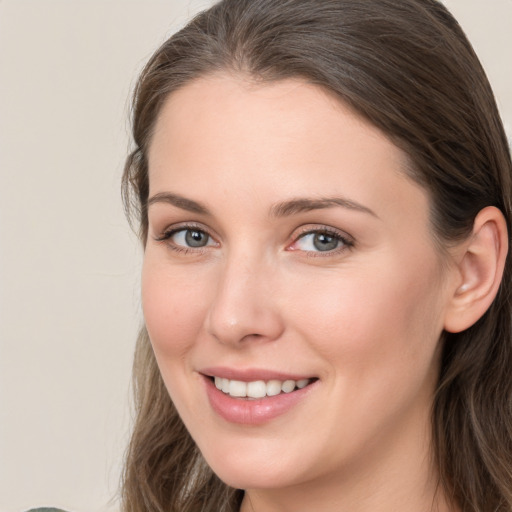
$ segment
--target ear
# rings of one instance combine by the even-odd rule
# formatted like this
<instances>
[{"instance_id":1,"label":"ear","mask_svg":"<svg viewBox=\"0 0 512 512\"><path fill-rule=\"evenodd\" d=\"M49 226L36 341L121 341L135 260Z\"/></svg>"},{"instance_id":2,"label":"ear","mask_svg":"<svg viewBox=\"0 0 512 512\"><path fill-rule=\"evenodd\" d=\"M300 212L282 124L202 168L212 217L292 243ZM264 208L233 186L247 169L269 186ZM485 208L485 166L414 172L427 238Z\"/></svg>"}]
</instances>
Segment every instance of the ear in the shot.
<instances>
[{"instance_id":1,"label":"ear","mask_svg":"<svg viewBox=\"0 0 512 512\"><path fill-rule=\"evenodd\" d=\"M501 211L494 207L486 207L476 216L472 233L468 239L460 245L456 264L459 275L456 285L449 298L449 302L445 316L444 329L449 332L460 332L470 327L480 319L491 305L498 291L504 269L508 247L508 233L505 219Z\"/></svg>"}]
</instances>

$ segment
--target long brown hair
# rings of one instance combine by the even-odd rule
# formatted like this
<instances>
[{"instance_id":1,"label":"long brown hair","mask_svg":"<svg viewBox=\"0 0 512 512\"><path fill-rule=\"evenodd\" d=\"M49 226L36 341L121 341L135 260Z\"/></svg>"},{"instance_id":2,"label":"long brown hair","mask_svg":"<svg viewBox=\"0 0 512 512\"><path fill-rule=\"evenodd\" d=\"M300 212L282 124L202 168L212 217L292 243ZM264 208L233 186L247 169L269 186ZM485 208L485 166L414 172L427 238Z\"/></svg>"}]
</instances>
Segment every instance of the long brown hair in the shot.
<instances>
[{"instance_id":1,"label":"long brown hair","mask_svg":"<svg viewBox=\"0 0 512 512\"><path fill-rule=\"evenodd\" d=\"M410 157L410 176L430 193L433 232L441 248L470 234L476 214L489 204L500 208L512 233L512 166L507 141L489 83L476 55L460 27L442 4L433 0L224 0L199 15L158 49L143 71L135 90L133 104L133 130L134 148L127 160L122 184L127 214L138 221L143 244L147 235L148 164L147 154L155 122L167 95L197 78L219 70L240 73L262 83L297 76L327 89L376 126ZM509 253L501 287L490 309L474 326L459 334L443 334L443 351L439 380L432 411L433 449L443 491L464 512L512 511L512 356L511 257ZM126 460L123 494L125 512L237 511L243 491L228 488L209 469L181 421L162 382L145 328L141 329L134 362L136 420Z\"/></svg>"}]
</instances>

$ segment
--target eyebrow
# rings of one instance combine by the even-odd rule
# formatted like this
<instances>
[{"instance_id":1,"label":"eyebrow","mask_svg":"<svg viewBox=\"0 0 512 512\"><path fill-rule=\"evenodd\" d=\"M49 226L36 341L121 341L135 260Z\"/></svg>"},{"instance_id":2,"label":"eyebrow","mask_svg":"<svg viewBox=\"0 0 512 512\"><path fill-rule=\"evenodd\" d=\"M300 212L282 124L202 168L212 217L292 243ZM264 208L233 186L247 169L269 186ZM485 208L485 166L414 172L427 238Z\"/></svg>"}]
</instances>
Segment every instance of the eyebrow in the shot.
<instances>
[{"instance_id":1,"label":"eyebrow","mask_svg":"<svg viewBox=\"0 0 512 512\"><path fill-rule=\"evenodd\" d=\"M336 207L342 207L351 210L357 211L368 214L374 217L378 218L377 214L367 207L356 202L342 197L328 197L326 198L317 198L313 199L309 198L298 198L282 202L275 205L271 208L271 216L276 217L283 217L314 210Z\"/></svg>"},{"instance_id":2,"label":"eyebrow","mask_svg":"<svg viewBox=\"0 0 512 512\"><path fill-rule=\"evenodd\" d=\"M190 212L195 213L206 215L212 215L209 211L205 206L200 203L195 201L173 193L167 192L163 192L156 194L149 199L147 203L148 207L153 204L159 203L163 203L170 204L179 208Z\"/></svg>"},{"instance_id":3,"label":"eyebrow","mask_svg":"<svg viewBox=\"0 0 512 512\"><path fill-rule=\"evenodd\" d=\"M356 202L342 197L328 197L326 198L297 198L278 203L272 206L270 210L270 216L276 218L285 217L300 213L321 209L325 209L335 207L340 207L368 214L378 219L377 214L367 207ZM153 204L160 203L166 203L187 211L208 216L212 216L207 207L200 203L176 194L168 192L154 194L148 201L148 207Z\"/></svg>"}]
</instances>

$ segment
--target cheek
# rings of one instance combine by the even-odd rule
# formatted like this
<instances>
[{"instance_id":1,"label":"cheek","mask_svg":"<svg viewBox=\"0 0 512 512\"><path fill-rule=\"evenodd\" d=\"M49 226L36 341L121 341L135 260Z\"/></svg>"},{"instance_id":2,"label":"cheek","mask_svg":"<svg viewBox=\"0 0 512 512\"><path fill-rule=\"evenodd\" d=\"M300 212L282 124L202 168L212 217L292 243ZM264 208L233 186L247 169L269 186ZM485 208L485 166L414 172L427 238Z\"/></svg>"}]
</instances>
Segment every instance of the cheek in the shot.
<instances>
[{"instance_id":1,"label":"cheek","mask_svg":"<svg viewBox=\"0 0 512 512\"><path fill-rule=\"evenodd\" d=\"M142 305L145 322L153 347L158 358L165 357L173 358L187 351L197 338L198 333L202 326L205 312L204 299L206 289L204 280L187 272L181 272L169 264L154 262L149 255L144 261L142 276Z\"/></svg>"},{"instance_id":2,"label":"cheek","mask_svg":"<svg viewBox=\"0 0 512 512\"><path fill-rule=\"evenodd\" d=\"M440 277L438 267L430 261L420 262L412 268L408 265L400 265L399 261L393 265L382 257L378 266L364 265L364 274L349 268L345 275L329 276L322 280L317 280L312 287L309 279L308 294L293 293L294 298L300 297L300 304L296 304L296 317L308 320L297 321L307 339L314 340L317 348L327 360L334 362L337 366L356 373L371 366L378 370L387 361L401 364L409 359L420 360L426 355L434 352L442 327Z\"/></svg>"},{"instance_id":3,"label":"cheek","mask_svg":"<svg viewBox=\"0 0 512 512\"><path fill-rule=\"evenodd\" d=\"M386 272L366 264L364 276L358 277L355 268L344 277L339 275L334 279L317 282L310 292L301 296L301 304L296 308L295 325L300 326L300 336L314 346L315 352L326 362L324 380L333 399L329 403L334 420L326 428L331 429L325 435L339 443L339 452L355 455L366 446L367 439L375 437L377 432L389 431L413 410L422 420L429 409L437 377L437 349L439 336L442 330L439 279L435 265L425 266L422 274L401 266L396 267L397 272L388 264ZM351 449L344 445L347 438L351 439Z\"/></svg>"}]
</instances>

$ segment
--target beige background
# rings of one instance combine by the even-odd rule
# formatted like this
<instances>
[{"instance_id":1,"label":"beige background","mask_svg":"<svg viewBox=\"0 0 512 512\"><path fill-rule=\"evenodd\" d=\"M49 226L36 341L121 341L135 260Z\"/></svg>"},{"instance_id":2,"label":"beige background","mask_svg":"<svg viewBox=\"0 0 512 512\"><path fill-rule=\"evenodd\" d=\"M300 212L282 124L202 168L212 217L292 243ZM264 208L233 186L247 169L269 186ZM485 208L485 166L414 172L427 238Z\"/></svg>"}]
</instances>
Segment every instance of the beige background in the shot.
<instances>
[{"instance_id":1,"label":"beige background","mask_svg":"<svg viewBox=\"0 0 512 512\"><path fill-rule=\"evenodd\" d=\"M138 71L153 49L195 12L211 3L207 0L102 0L0 0L0 512L17 512L36 505L51 504L79 512L116 510L116 495L123 453L129 429L129 374L135 334L140 320L138 281L139 247L123 216L118 185L128 142L127 98ZM512 0L447 0L482 58L509 126L512 122Z\"/></svg>"}]
</instances>

